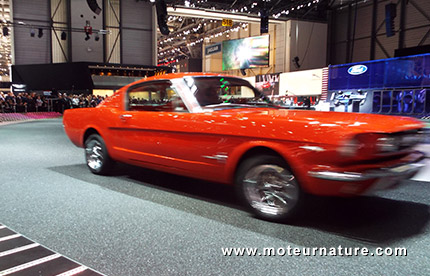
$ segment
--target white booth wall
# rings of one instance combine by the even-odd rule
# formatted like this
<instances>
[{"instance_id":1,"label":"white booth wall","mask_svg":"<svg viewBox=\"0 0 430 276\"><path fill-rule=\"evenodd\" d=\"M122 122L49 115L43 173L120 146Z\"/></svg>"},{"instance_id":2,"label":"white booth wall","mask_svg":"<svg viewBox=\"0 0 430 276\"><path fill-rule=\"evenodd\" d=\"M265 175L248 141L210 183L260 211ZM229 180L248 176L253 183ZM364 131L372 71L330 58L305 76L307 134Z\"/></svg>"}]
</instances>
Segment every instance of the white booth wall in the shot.
<instances>
[{"instance_id":1,"label":"white booth wall","mask_svg":"<svg viewBox=\"0 0 430 276\"><path fill-rule=\"evenodd\" d=\"M298 96L321 95L323 86L323 68L319 69L316 69L284 73L280 74L279 93L280 96Z\"/></svg>"}]
</instances>

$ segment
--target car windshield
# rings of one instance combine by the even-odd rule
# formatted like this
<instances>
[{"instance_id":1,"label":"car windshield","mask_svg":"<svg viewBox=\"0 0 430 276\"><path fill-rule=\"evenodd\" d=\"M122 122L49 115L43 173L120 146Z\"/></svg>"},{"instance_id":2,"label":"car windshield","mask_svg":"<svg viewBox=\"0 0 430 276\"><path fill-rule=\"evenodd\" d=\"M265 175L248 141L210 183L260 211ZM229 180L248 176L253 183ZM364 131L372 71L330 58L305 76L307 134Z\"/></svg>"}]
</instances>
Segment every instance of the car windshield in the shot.
<instances>
[{"instance_id":1,"label":"car windshield","mask_svg":"<svg viewBox=\"0 0 430 276\"><path fill-rule=\"evenodd\" d=\"M273 106L272 102L255 88L247 81L239 78L225 77L186 77L184 80L200 106L205 109L215 109L238 108L250 107Z\"/></svg>"}]
</instances>

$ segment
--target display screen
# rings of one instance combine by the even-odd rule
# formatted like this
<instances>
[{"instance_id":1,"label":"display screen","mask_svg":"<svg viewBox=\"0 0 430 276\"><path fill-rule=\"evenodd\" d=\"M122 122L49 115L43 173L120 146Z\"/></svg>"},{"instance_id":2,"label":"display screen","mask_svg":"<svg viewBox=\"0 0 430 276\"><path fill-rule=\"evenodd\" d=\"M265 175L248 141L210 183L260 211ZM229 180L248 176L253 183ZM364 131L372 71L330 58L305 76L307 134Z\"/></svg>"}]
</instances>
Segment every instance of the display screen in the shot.
<instances>
[{"instance_id":1,"label":"display screen","mask_svg":"<svg viewBox=\"0 0 430 276\"><path fill-rule=\"evenodd\" d=\"M259 67L265 67L269 66L269 35L262 35L264 36L250 37L241 39L222 41L222 52L223 60L222 64L223 70L242 69L252 68Z\"/></svg>"}]
</instances>

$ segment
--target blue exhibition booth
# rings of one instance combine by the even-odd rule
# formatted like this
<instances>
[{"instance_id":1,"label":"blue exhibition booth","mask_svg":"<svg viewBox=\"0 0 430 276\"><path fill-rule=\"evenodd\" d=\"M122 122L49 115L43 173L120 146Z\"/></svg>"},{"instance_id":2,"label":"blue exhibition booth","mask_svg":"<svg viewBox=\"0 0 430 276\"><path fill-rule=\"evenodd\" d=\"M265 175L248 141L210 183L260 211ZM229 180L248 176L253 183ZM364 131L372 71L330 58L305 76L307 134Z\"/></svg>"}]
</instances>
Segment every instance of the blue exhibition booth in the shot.
<instances>
[{"instance_id":1,"label":"blue exhibition booth","mask_svg":"<svg viewBox=\"0 0 430 276\"><path fill-rule=\"evenodd\" d=\"M420 117L430 114L430 54L424 54L412 56L386 59L339 65L329 66L328 99L331 110L340 111L372 113L404 115Z\"/></svg>"}]
</instances>

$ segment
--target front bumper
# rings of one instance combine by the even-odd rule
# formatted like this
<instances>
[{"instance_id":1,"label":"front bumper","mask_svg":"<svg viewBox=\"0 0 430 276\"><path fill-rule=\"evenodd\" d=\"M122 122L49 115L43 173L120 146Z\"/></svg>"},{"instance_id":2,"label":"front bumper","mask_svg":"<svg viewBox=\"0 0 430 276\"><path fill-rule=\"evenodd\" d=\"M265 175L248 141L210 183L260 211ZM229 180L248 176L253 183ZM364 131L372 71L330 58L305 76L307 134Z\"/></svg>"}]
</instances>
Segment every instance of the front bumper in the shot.
<instances>
[{"instance_id":1,"label":"front bumper","mask_svg":"<svg viewBox=\"0 0 430 276\"><path fill-rule=\"evenodd\" d=\"M312 177L327 180L336 181L351 182L355 182L369 180L373 179L398 177L404 179L405 175L407 176L411 176L415 174L422 168L426 165L424 159L414 162L399 165L392 167L386 168L382 168L375 170L371 170L363 172L344 172L322 171L309 171L308 175Z\"/></svg>"},{"instance_id":2,"label":"front bumper","mask_svg":"<svg viewBox=\"0 0 430 276\"><path fill-rule=\"evenodd\" d=\"M403 181L411 178L422 168L426 165L425 153L415 151L399 159L395 159L381 163L369 164L359 164L346 167L335 167L325 168L321 166L316 167L307 171L308 184L307 191L313 194L320 195L354 196L358 195L371 194L375 191L387 189L395 187ZM313 181L318 178L320 181Z\"/></svg>"}]
</instances>

